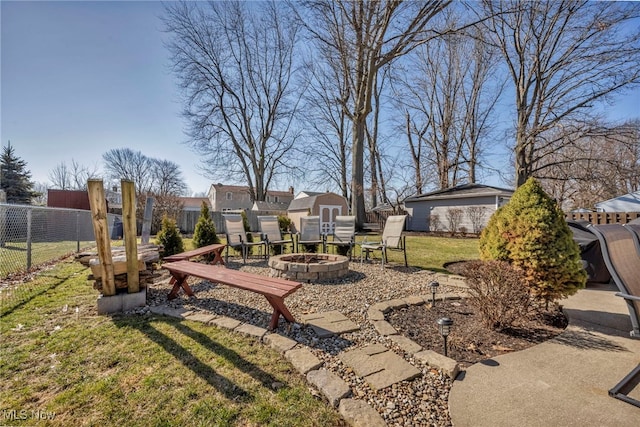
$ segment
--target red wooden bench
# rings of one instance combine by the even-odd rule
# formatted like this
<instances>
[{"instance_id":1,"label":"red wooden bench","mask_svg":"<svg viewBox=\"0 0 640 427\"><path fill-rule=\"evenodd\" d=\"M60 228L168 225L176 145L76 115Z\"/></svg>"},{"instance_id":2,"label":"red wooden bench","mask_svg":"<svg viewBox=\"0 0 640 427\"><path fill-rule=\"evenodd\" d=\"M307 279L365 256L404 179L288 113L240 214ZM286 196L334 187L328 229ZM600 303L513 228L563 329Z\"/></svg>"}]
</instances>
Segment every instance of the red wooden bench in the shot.
<instances>
[{"instance_id":1,"label":"red wooden bench","mask_svg":"<svg viewBox=\"0 0 640 427\"><path fill-rule=\"evenodd\" d=\"M214 244L206 246L166 257L162 259L167 262L172 262L184 260L188 260L195 257L206 255L213 254L214 258L211 262L211 264L225 264L221 254L224 249L226 245L222 244Z\"/></svg>"},{"instance_id":2,"label":"red wooden bench","mask_svg":"<svg viewBox=\"0 0 640 427\"><path fill-rule=\"evenodd\" d=\"M294 318L284 303L284 299L302 286L303 284L284 279L273 278L211 265L186 261L182 260L165 264L161 266L169 271L175 281L173 288L168 297L170 300L176 298L180 289L184 290L187 295L194 297L194 293L187 283L187 277L192 276L264 295L274 309L269 326L271 330L276 329L280 314L289 322L295 322Z\"/></svg>"}]
</instances>

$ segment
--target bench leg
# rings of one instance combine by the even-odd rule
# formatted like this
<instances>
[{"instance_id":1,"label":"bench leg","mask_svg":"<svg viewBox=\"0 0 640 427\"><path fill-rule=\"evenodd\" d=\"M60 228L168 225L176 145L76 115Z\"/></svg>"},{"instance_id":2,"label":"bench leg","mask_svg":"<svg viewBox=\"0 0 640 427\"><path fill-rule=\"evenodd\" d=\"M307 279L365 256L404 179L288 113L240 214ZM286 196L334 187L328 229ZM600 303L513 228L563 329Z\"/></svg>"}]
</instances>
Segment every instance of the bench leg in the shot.
<instances>
[{"instance_id":1,"label":"bench leg","mask_svg":"<svg viewBox=\"0 0 640 427\"><path fill-rule=\"evenodd\" d=\"M271 319L269 327L270 330L275 330L277 327L280 314L288 321L292 323L296 321L284 303L284 299L265 295L266 299L267 299L274 309Z\"/></svg>"},{"instance_id":2,"label":"bench leg","mask_svg":"<svg viewBox=\"0 0 640 427\"><path fill-rule=\"evenodd\" d=\"M168 300L172 300L177 298L179 290L182 288L189 297L194 296L194 293L188 284L187 281L188 276L177 275L172 277L170 283L173 282L173 287L167 298Z\"/></svg>"},{"instance_id":3,"label":"bench leg","mask_svg":"<svg viewBox=\"0 0 640 427\"><path fill-rule=\"evenodd\" d=\"M218 251L213 251L213 255L214 257L212 261L211 260L211 265L219 264L224 265L225 265L225 262L223 258L222 257L221 253L223 249L222 249Z\"/></svg>"}]
</instances>

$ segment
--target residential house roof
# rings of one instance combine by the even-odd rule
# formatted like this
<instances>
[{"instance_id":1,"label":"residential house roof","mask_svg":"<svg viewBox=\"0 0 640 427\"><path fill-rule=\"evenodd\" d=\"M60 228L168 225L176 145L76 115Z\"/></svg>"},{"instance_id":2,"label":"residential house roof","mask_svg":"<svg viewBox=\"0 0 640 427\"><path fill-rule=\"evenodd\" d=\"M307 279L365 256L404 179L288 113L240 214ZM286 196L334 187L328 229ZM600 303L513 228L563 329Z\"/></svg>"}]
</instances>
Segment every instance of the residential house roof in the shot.
<instances>
[{"instance_id":1,"label":"residential house roof","mask_svg":"<svg viewBox=\"0 0 640 427\"><path fill-rule=\"evenodd\" d=\"M311 196L304 196L300 198L296 197L289 205L288 210L291 211L307 209L312 209L318 196L325 193L318 193Z\"/></svg>"},{"instance_id":2,"label":"residential house roof","mask_svg":"<svg viewBox=\"0 0 640 427\"><path fill-rule=\"evenodd\" d=\"M466 198L490 196L504 196L508 197L512 196L514 190L478 184L464 184L461 185L418 195L407 198L404 203L409 202L432 200L451 199L460 198Z\"/></svg>"},{"instance_id":3,"label":"residential house roof","mask_svg":"<svg viewBox=\"0 0 640 427\"><path fill-rule=\"evenodd\" d=\"M211 207L210 202L207 197L179 197L180 201L183 205L183 210L200 210L203 202L205 202L210 209Z\"/></svg>"},{"instance_id":4,"label":"residential house roof","mask_svg":"<svg viewBox=\"0 0 640 427\"><path fill-rule=\"evenodd\" d=\"M218 192L222 191L227 192L227 191L232 192L249 192L249 186L230 185L218 183L211 185L211 189L215 189ZM293 196L293 187L289 187L291 188L287 191L275 190L268 190L267 193L268 195L277 196Z\"/></svg>"},{"instance_id":5,"label":"residential house roof","mask_svg":"<svg viewBox=\"0 0 640 427\"><path fill-rule=\"evenodd\" d=\"M275 202L255 201L252 210L257 211L286 211L290 203L282 202Z\"/></svg>"},{"instance_id":6,"label":"residential house roof","mask_svg":"<svg viewBox=\"0 0 640 427\"><path fill-rule=\"evenodd\" d=\"M634 212L640 210L640 191L628 193L611 199L596 203L595 204L596 209L600 211L604 210L612 212Z\"/></svg>"}]
</instances>

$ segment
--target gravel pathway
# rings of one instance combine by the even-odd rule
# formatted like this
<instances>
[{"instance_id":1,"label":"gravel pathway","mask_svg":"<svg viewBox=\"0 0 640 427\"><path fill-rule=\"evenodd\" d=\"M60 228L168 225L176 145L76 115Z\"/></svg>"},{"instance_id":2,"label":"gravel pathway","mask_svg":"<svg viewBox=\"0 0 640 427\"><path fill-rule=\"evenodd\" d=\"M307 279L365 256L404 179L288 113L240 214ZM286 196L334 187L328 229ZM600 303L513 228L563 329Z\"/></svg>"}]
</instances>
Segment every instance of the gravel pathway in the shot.
<instances>
[{"instance_id":1,"label":"gravel pathway","mask_svg":"<svg viewBox=\"0 0 640 427\"><path fill-rule=\"evenodd\" d=\"M450 426L451 422L448 410L448 396L452 381L440 371L426 365L405 353L388 338L380 336L366 317L367 309L375 303L417 295L430 295L429 283L434 280L435 273L415 268L391 265L382 270L379 264L362 264L352 261L349 274L341 279L305 284L298 291L286 298L286 304L297 320L304 314L337 310L360 326L360 330L328 338L319 338L310 328L298 323L289 325L281 320L277 332L293 339L305 346L324 362L324 367L335 373L350 385L354 399L363 399L380 414L389 426ZM166 297L170 289L168 276L148 289L148 304L153 306L167 304L172 307L223 315L254 325L267 328L273 310L264 297L254 293L191 278L189 282L197 297L187 299L182 292L179 298L167 303ZM372 343L381 343L398 354L421 371L423 376L411 381L404 381L378 391L374 390L340 361L337 355L344 350L357 348ZM249 260L246 265L230 261L228 267L262 275L270 275L265 261ZM456 292L456 289L440 286L439 292Z\"/></svg>"}]
</instances>

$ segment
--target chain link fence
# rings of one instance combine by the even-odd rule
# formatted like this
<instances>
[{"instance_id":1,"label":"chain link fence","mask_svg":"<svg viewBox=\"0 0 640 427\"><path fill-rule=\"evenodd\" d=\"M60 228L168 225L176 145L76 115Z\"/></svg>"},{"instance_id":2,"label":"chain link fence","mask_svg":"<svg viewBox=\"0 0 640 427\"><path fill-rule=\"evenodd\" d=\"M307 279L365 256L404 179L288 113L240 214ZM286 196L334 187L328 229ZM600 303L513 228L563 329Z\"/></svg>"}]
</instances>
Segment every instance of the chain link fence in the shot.
<instances>
[{"instance_id":1,"label":"chain link fence","mask_svg":"<svg viewBox=\"0 0 640 427\"><path fill-rule=\"evenodd\" d=\"M40 265L75 253L85 248L95 246L95 239L90 211L69 209L51 208L22 205L0 204L0 298L4 304L8 299L15 300L34 292L26 282L7 280L12 274L26 272ZM122 231L113 229L121 226L121 217L109 214L108 219L110 234Z\"/></svg>"},{"instance_id":2,"label":"chain link fence","mask_svg":"<svg viewBox=\"0 0 640 427\"><path fill-rule=\"evenodd\" d=\"M33 297L47 291L51 286L51 280L24 280L11 275L30 271L38 266L72 254L85 248L96 246L90 211L4 204L0 203L0 317ZM122 234L122 222L120 216L108 215L110 234L118 232Z\"/></svg>"}]
</instances>

